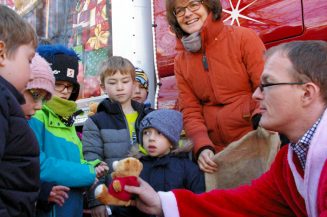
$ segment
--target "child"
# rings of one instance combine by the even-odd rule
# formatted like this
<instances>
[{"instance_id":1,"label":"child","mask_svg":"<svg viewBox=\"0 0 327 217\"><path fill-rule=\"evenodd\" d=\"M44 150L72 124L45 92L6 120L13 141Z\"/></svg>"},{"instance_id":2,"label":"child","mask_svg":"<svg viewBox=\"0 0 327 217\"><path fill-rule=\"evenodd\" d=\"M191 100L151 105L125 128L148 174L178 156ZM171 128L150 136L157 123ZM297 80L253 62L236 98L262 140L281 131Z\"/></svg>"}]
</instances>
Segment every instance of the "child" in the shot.
<instances>
[{"instance_id":1,"label":"child","mask_svg":"<svg viewBox=\"0 0 327 217\"><path fill-rule=\"evenodd\" d=\"M105 172L106 166L99 161L89 162L85 161L82 154L82 145L73 126L75 114L77 113L77 106L75 102L79 92L79 85L77 81L78 67L78 57L74 51L61 45L44 45L37 48L38 53L50 63L52 69L55 77L55 85L54 96L47 102L43 106L41 110L36 112L34 116L29 121L30 126L34 131L37 137L41 152L40 158L41 170L41 181L51 182L71 188L68 194L68 198L62 206L54 205L50 212L39 212L37 216L49 216L50 214L58 217L65 216L82 216L83 210L83 195L84 187L90 186L96 181L96 177L100 176ZM100 164L96 169L94 168Z\"/></svg>"},{"instance_id":2,"label":"child","mask_svg":"<svg viewBox=\"0 0 327 217\"><path fill-rule=\"evenodd\" d=\"M99 105L96 113L85 122L83 130L83 152L86 160L94 160L98 159L103 160L109 165L109 173L113 172L112 167L113 161L122 159L127 156L131 147L137 143L137 135L139 123L142 119L151 109L146 109L144 104L132 101L132 97L135 79L135 71L134 67L130 61L122 57L116 56L111 56L104 62L100 72L101 87L108 94L109 98L102 101ZM94 190L88 193L88 200L91 211L95 216L107 215L105 206L103 205L94 198ZM103 179L99 183L104 183L107 181Z\"/></svg>"},{"instance_id":3,"label":"child","mask_svg":"<svg viewBox=\"0 0 327 217\"><path fill-rule=\"evenodd\" d=\"M152 186L157 191L166 191L183 188L196 193L201 193L205 191L204 180L204 176L197 165L189 159L188 153L183 152L183 148L179 148L178 144L183 125L182 115L180 112L173 110L156 110L147 115L142 121L140 125L139 137L142 138L141 143L149 155L140 158L143 165L143 169L140 176Z\"/></svg>"},{"instance_id":4,"label":"child","mask_svg":"<svg viewBox=\"0 0 327 217\"><path fill-rule=\"evenodd\" d=\"M148 78L145 72L141 69L136 67L135 69L136 75L135 80L137 81L135 85L132 99L140 103L145 103L146 100L148 95L148 89L149 83Z\"/></svg>"},{"instance_id":5,"label":"child","mask_svg":"<svg viewBox=\"0 0 327 217\"><path fill-rule=\"evenodd\" d=\"M179 140L182 129L182 115L180 112L173 110L156 110L144 117L140 124L139 138L141 138L141 143L149 155L140 158L140 160L143 164L143 169L140 175L141 178L147 182L157 191L169 191L173 189L187 189L196 193L201 193L205 191L205 186L204 175L197 165L189 159L188 153L184 152L184 148L179 148L178 145ZM126 208L119 208L119 216L132 216L134 217L149 216L149 215L142 213L134 207Z\"/></svg>"},{"instance_id":6,"label":"child","mask_svg":"<svg viewBox=\"0 0 327 217\"><path fill-rule=\"evenodd\" d=\"M32 61L31 66L31 72L33 80L29 81L23 94L26 102L22 106L26 119L30 119L34 115L36 111L41 109L43 103L51 99L52 95L54 91L55 79L51 69L48 63L40 56L36 52L36 54ZM41 182L40 190L37 202L36 210L38 211L39 209L43 210L48 211L52 208L53 203L57 203L58 205L62 206L64 202L68 197L67 191L68 193L69 189L68 187L57 185L57 187L54 183L46 182Z\"/></svg>"},{"instance_id":7,"label":"child","mask_svg":"<svg viewBox=\"0 0 327 217\"><path fill-rule=\"evenodd\" d=\"M31 79L30 68L30 64L35 54L35 49L37 45L37 40L35 32L32 27L15 12L4 5L0 5L0 106L0 205L0 215L6 217L33 216L35 212L35 203L38 196L39 186L40 182L39 177L40 168L39 161L39 151L37 141L24 116L21 106L25 101L21 92L25 89L27 82Z\"/></svg>"},{"instance_id":8,"label":"child","mask_svg":"<svg viewBox=\"0 0 327 217\"><path fill-rule=\"evenodd\" d=\"M31 72L33 79L27 83L26 89L24 90L23 94L26 102L22 106L26 119L30 119L34 115L36 111L41 109L43 102L50 100L54 91L55 79L53 75L52 71L48 63L36 52L35 57L34 57L30 66L31 68Z\"/></svg>"}]
</instances>

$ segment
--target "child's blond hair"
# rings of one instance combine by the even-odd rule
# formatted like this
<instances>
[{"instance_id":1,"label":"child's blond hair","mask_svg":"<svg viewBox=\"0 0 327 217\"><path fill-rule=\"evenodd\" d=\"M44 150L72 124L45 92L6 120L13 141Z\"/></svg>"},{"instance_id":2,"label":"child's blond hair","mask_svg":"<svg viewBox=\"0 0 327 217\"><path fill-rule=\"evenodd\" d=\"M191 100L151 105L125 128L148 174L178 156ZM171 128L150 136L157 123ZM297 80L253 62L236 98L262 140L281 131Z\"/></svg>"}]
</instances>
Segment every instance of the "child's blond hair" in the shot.
<instances>
[{"instance_id":1,"label":"child's blond hair","mask_svg":"<svg viewBox=\"0 0 327 217\"><path fill-rule=\"evenodd\" d=\"M133 65L128 59L118 56L110 56L105 62L104 61L100 70L100 80L102 85L104 85L104 81L106 77L111 76L119 72L124 75L126 74L130 74L132 78L133 82L135 79L135 69Z\"/></svg>"},{"instance_id":2,"label":"child's blond hair","mask_svg":"<svg viewBox=\"0 0 327 217\"><path fill-rule=\"evenodd\" d=\"M9 56L14 53L19 46L31 43L36 48L38 43L37 36L32 26L14 11L8 7L0 4L0 41L4 42L6 53Z\"/></svg>"}]
</instances>

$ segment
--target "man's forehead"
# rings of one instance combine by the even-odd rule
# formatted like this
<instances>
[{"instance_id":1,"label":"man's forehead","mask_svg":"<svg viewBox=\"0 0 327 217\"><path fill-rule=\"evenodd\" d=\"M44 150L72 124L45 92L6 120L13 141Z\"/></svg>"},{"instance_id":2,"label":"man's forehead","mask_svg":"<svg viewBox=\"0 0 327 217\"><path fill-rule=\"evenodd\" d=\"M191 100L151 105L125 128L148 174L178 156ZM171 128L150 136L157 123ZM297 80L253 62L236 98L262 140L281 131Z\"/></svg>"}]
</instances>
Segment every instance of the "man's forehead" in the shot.
<instances>
[{"instance_id":1,"label":"man's forehead","mask_svg":"<svg viewBox=\"0 0 327 217\"><path fill-rule=\"evenodd\" d=\"M261 80L265 81L266 80L274 80L279 78L282 77L284 78L289 77L289 73L288 72L292 69L292 65L288 58L282 53L280 52L276 52L266 59L266 61L263 72L261 78Z\"/></svg>"}]
</instances>

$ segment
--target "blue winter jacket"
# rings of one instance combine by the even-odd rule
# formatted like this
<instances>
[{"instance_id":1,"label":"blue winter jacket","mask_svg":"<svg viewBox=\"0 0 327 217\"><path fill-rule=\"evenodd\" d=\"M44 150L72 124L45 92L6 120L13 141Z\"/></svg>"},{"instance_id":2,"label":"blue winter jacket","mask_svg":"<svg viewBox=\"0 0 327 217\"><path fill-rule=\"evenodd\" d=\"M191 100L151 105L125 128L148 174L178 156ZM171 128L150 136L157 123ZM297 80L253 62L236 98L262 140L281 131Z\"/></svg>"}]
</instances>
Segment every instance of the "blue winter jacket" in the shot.
<instances>
[{"instance_id":1,"label":"blue winter jacket","mask_svg":"<svg viewBox=\"0 0 327 217\"><path fill-rule=\"evenodd\" d=\"M90 187L94 182L96 176L94 166L101 161L96 161L91 163L84 160L82 153L82 144L76 133L75 126L66 126L54 112L48 107L45 104L42 109L35 114L29 122L36 135L40 148L41 181L52 182L58 185L63 185L69 187L68 197L63 206L56 205L49 211L43 209L37 209L37 217L56 217L61 216L78 217L82 216L83 210L83 195L84 187Z\"/></svg>"},{"instance_id":2,"label":"blue winter jacket","mask_svg":"<svg viewBox=\"0 0 327 217\"><path fill-rule=\"evenodd\" d=\"M186 153L174 154L172 153L159 158L155 157L145 156L140 159L143 164L143 169L141 173L140 177L146 181L157 191L169 191L173 189L187 189L193 192L197 193L201 193L205 191L205 187L204 176L203 172L199 169L198 165L191 161Z\"/></svg>"}]
</instances>

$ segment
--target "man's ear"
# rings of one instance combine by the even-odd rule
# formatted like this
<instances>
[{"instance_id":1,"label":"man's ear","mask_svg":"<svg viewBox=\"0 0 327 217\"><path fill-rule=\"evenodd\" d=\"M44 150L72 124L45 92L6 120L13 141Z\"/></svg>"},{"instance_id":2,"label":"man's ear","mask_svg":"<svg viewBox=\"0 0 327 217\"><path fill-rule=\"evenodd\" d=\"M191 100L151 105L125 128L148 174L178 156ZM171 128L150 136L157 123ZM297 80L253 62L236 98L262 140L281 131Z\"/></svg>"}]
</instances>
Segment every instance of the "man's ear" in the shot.
<instances>
[{"instance_id":1,"label":"man's ear","mask_svg":"<svg viewBox=\"0 0 327 217\"><path fill-rule=\"evenodd\" d=\"M3 64L3 63L6 58L6 47L4 42L2 41L0 41L0 65L2 68Z\"/></svg>"},{"instance_id":2,"label":"man's ear","mask_svg":"<svg viewBox=\"0 0 327 217\"><path fill-rule=\"evenodd\" d=\"M320 94L320 89L317 85L312 82L308 82L308 83L302 85L303 87L304 92L302 96L302 102L304 106L307 106L311 104L320 97L321 93Z\"/></svg>"}]
</instances>

